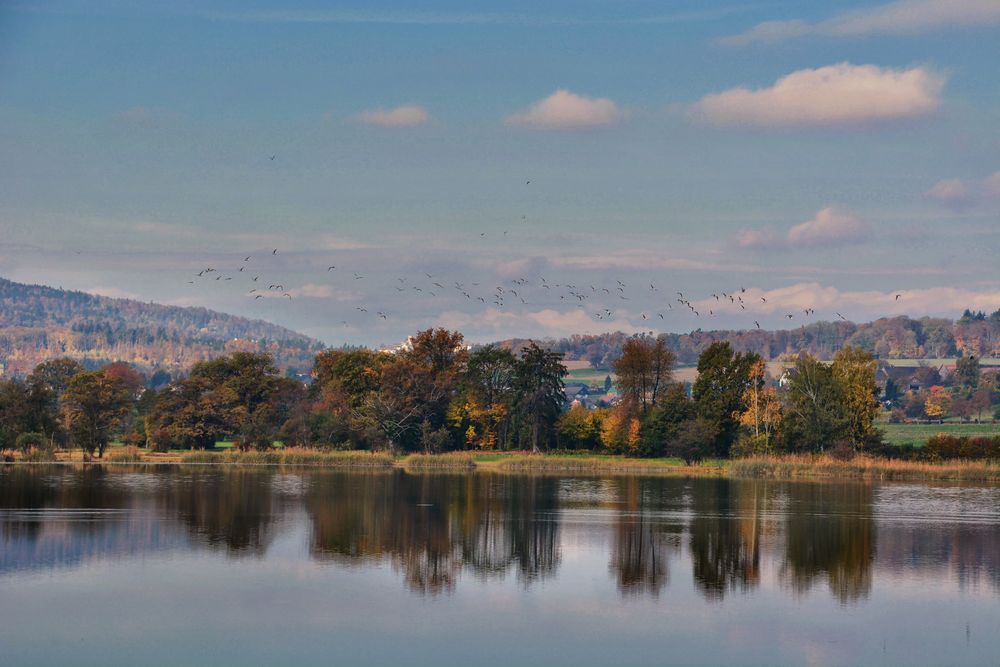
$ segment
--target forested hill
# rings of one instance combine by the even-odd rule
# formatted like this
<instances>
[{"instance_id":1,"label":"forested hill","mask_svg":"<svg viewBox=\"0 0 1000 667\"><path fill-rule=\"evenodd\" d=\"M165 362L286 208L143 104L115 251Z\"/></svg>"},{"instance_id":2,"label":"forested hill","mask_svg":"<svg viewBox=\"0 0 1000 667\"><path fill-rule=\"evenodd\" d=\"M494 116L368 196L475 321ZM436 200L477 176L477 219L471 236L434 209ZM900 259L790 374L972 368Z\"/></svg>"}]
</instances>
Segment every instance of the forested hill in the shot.
<instances>
[{"instance_id":1,"label":"forested hill","mask_svg":"<svg viewBox=\"0 0 1000 667\"><path fill-rule=\"evenodd\" d=\"M27 373L39 362L54 357L69 356L93 367L111 361L125 361L141 369L187 370L195 362L237 350L267 351L273 354L281 367L307 371L312 365L314 355L323 347L319 342L294 331L262 321L233 316L201 308L168 306L33 285L20 284L0 278L0 369L5 374Z\"/></svg>"},{"instance_id":2,"label":"forested hill","mask_svg":"<svg viewBox=\"0 0 1000 667\"><path fill-rule=\"evenodd\" d=\"M805 351L821 359L830 359L836 351L847 345L860 347L885 359L902 358L953 358L961 354L970 354L979 357L1000 357L1000 310L990 315L968 311L958 320L931 318L913 319L906 317L885 318L861 324L845 321L813 323L796 329L771 331L763 330L697 330L687 334L663 334L670 348L676 353L680 364L694 364L703 349L715 341L728 340L737 351L752 351L769 360ZM599 368L606 368L620 355L622 344L630 335L620 332L595 335L580 335L545 341L547 348L565 353L568 360L585 360ZM501 346L518 349L528 342L519 338L502 341Z\"/></svg>"}]
</instances>

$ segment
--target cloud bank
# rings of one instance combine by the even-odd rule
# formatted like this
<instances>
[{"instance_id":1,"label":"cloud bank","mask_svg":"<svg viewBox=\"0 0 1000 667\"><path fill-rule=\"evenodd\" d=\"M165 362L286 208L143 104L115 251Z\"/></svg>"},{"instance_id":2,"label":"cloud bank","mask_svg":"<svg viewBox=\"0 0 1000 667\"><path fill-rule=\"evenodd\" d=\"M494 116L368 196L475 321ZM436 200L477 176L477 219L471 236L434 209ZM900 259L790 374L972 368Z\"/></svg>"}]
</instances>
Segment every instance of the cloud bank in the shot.
<instances>
[{"instance_id":1,"label":"cloud bank","mask_svg":"<svg viewBox=\"0 0 1000 667\"><path fill-rule=\"evenodd\" d=\"M871 8L842 13L824 21L813 23L800 20L762 22L744 33L721 39L721 43L731 46L740 46L757 43L773 43L806 36L847 37L863 37L875 35L914 35L947 28L958 28L1000 24L1000 4L995 0L900 0L891 3Z\"/></svg>"},{"instance_id":2,"label":"cloud bank","mask_svg":"<svg viewBox=\"0 0 1000 667\"><path fill-rule=\"evenodd\" d=\"M746 249L770 249L790 247L807 247L839 245L863 242L870 237L871 231L868 224L852 213L829 207L819 210L812 219L793 226L783 236L772 228L741 230L735 238L738 247Z\"/></svg>"},{"instance_id":3,"label":"cloud bank","mask_svg":"<svg viewBox=\"0 0 1000 667\"><path fill-rule=\"evenodd\" d=\"M537 129L563 130L596 128L614 125L623 120L623 114L612 100L605 98L593 98L579 95L564 89L558 89L551 95L535 103L525 111L511 115L506 120L506 124Z\"/></svg>"},{"instance_id":4,"label":"cloud bank","mask_svg":"<svg viewBox=\"0 0 1000 667\"><path fill-rule=\"evenodd\" d=\"M391 109L378 109L361 112L354 117L360 123L390 128L401 128L418 126L427 123L430 117L426 109L418 105L404 105Z\"/></svg>"},{"instance_id":5,"label":"cloud bank","mask_svg":"<svg viewBox=\"0 0 1000 667\"><path fill-rule=\"evenodd\" d=\"M924 116L938 110L944 78L923 67L899 70L869 65L854 65L845 62L820 68L798 70L779 79L771 87L756 89L740 87L705 96L691 110L692 117L702 122L718 126L782 127L823 127L857 125L878 121L895 120Z\"/></svg>"}]
</instances>

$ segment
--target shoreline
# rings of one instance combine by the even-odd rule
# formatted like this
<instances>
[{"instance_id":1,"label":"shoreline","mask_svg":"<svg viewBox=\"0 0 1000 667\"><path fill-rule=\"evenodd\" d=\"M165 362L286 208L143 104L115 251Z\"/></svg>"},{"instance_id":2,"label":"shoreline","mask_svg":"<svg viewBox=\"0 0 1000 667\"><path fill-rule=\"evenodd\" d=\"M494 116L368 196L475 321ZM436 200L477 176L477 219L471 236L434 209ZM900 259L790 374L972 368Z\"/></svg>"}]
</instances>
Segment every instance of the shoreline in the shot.
<instances>
[{"instance_id":1,"label":"shoreline","mask_svg":"<svg viewBox=\"0 0 1000 667\"><path fill-rule=\"evenodd\" d=\"M416 472L488 472L523 474L657 475L695 478L876 481L1000 483L1000 462L959 460L932 462L903 461L860 455L848 460L840 460L828 455L770 455L727 460L708 460L691 466L674 459L636 459L610 455L534 454L523 452L457 452L441 454L413 454L401 456L363 451L323 452L312 450L294 449L268 452L174 452L163 454L110 452L105 459L85 462L79 452L58 453L55 461L14 461L7 465L95 465L110 466L133 465L186 465L216 467L291 467L366 470L374 471L400 469Z\"/></svg>"}]
</instances>

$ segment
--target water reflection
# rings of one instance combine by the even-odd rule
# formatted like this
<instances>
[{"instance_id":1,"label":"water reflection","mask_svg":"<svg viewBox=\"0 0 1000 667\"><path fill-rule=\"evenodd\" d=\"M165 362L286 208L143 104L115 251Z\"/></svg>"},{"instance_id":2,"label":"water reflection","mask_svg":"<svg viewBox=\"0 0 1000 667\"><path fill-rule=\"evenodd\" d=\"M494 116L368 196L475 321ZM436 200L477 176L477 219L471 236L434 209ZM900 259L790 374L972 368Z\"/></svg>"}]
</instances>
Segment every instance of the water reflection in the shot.
<instances>
[{"instance_id":1,"label":"water reflection","mask_svg":"<svg viewBox=\"0 0 1000 667\"><path fill-rule=\"evenodd\" d=\"M669 559L680 550L683 531L682 525L676 522L664 520L655 512L655 508L670 505L678 500L679 487L663 479L626 477L614 480L615 489L621 508L615 519L609 568L615 578L619 591L627 596L648 593L656 598L669 581Z\"/></svg>"},{"instance_id":2,"label":"water reflection","mask_svg":"<svg viewBox=\"0 0 1000 667\"><path fill-rule=\"evenodd\" d=\"M708 600L722 600L728 591L737 590L746 593L759 585L760 569L760 550L761 514L766 501L766 485L758 481L734 482L723 479L714 479L702 484L693 484L691 494L695 515L690 524L690 545L695 582Z\"/></svg>"},{"instance_id":3,"label":"water reflection","mask_svg":"<svg viewBox=\"0 0 1000 667\"><path fill-rule=\"evenodd\" d=\"M792 589L799 594L810 591L818 580L826 580L831 591L843 605L868 597L872 584L872 571L876 555L875 526L872 515L873 503L873 488L868 485L795 484L788 487L790 505L787 515L786 545L783 573Z\"/></svg>"},{"instance_id":4,"label":"water reflection","mask_svg":"<svg viewBox=\"0 0 1000 667\"><path fill-rule=\"evenodd\" d=\"M722 604L729 595L752 596L762 587L790 591L796 598L825 589L842 605L863 605L881 577L888 582L909 578L953 582L958 589L1000 592L1000 489L970 489L628 477L583 480L494 474L414 475L400 471L349 473L325 471L279 472L272 469L154 468L138 469L10 466L0 470L0 575L85 566L106 561L172 553L218 553L228 559L267 559L283 536L293 536L294 558L341 568L361 569L387 563L411 591L432 596L456 592L466 575L485 584L511 579L526 588L559 575L568 553L589 569L595 561L605 563L613 585L623 599L664 596L678 579L688 580L706 601Z\"/></svg>"},{"instance_id":5,"label":"water reflection","mask_svg":"<svg viewBox=\"0 0 1000 667\"><path fill-rule=\"evenodd\" d=\"M343 475L312 480L303 502L312 520L308 551L316 558L351 564L356 560L388 558L413 591L436 593L453 590L460 573L466 569L483 578L502 577L512 569L527 583L554 573L559 563L557 481L551 478L472 475L417 476L399 472Z\"/></svg>"}]
</instances>

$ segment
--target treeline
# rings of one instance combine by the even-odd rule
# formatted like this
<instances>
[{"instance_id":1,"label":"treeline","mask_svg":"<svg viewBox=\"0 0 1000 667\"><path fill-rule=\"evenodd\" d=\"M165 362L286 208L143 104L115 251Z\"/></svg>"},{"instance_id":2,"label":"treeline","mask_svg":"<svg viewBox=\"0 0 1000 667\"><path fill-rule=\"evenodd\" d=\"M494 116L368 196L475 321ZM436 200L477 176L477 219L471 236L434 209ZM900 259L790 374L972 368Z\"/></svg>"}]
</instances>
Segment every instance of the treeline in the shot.
<instances>
[{"instance_id":1,"label":"treeline","mask_svg":"<svg viewBox=\"0 0 1000 667\"><path fill-rule=\"evenodd\" d=\"M159 451L212 448L220 441L231 441L240 449L270 450L277 442L288 446L429 453L459 450L586 450L644 457L677 456L690 463L704 458L779 452L881 452L882 437L874 422L884 408L876 380L877 362L871 353L851 346L839 350L829 364L803 352L778 384L768 377L760 354L736 351L727 341L710 344L697 359L698 378L690 387L673 380L676 357L665 337L633 336L624 341L621 354L613 363L619 397L612 407L589 409L576 402L565 409L563 354L530 344L516 353L493 345L471 350L460 333L433 328L416 334L403 349L393 352L358 349L325 350L315 357L310 384L283 376L269 354L240 352L196 364L188 375L172 379L161 373L149 379L121 361L91 371L69 358L42 363L25 379L0 380L0 449L20 449L25 457L41 457L56 447L78 446L89 456L102 456L109 442L117 440ZM980 382L979 364L969 358L960 363L954 390L993 395L993 386Z\"/></svg>"},{"instance_id":2,"label":"treeline","mask_svg":"<svg viewBox=\"0 0 1000 667\"><path fill-rule=\"evenodd\" d=\"M682 384L671 381L676 357L663 337L633 336L625 341L621 356L613 362L622 399L611 408L590 410L574 404L560 419L558 430L565 446L604 450L636 456L677 456L690 463L704 458L777 452L819 452L831 449L846 454L878 448L882 439L874 423L881 410L875 376L877 363L872 355L857 348L843 348L829 365L806 353L800 354L780 391L767 377L763 358L754 352L736 352L728 342L714 342L698 357L698 377L689 396Z\"/></svg>"},{"instance_id":3,"label":"treeline","mask_svg":"<svg viewBox=\"0 0 1000 667\"><path fill-rule=\"evenodd\" d=\"M956 322L949 319L933 318L912 319L908 317L885 318L863 324L842 321L813 323L796 329L770 331L762 330L698 330L685 334L663 334L668 348L674 353L679 364L692 366L707 348L715 342L728 341L736 352L757 354L765 360L773 360L805 352L822 360L831 360L838 351L846 347L856 347L884 359L907 358L949 358L961 355L972 355L978 357L1000 357L1000 309L990 315L968 311ZM631 335L620 332L595 335L575 335L567 338L547 340L542 346L562 353L570 360L586 360L596 368L607 368L621 355L622 347ZM500 344L506 348L516 350L529 342L521 339L511 339Z\"/></svg>"},{"instance_id":4,"label":"treeline","mask_svg":"<svg viewBox=\"0 0 1000 667\"><path fill-rule=\"evenodd\" d=\"M316 356L310 385L282 376L270 355L243 351L194 365L190 373L160 388L144 387L142 377L126 364L115 363L90 372L73 360L62 359L41 363L25 380L11 379L0 382L0 449L20 448L26 455L44 448L70 445L82 448L88 456L101 456L110 441L117 440L158 450L212 448L218 441L231 440L241 449L269 449L275 444L329 448L435 452L469 448L538 450L557 446L556 426L564 400L562 356L531 345L517 355L490 345L470 353L460 333L440 329L419 332L404 350L392 353L361 349L327 350Z\"/></svg>"},{"instance_id":5,"label":"treeline","mask_svg":"<svg viewBox=\"0 0 1000 667\"><path fill-rule=\"evenodd\" d=\"M265 352L273 356L280 367L308 370L314 356L322 347L318 342L287 329L266 322L228 315L202 308L172 307L126 299L117 299L35 285L27 285L0 279L0 372L5 375L25 375L44 360L68 356L93 369L114 360L125 361L144 371L162 368L175 372L216 356L240 351Z\"/></svg>"}]
</instances>

